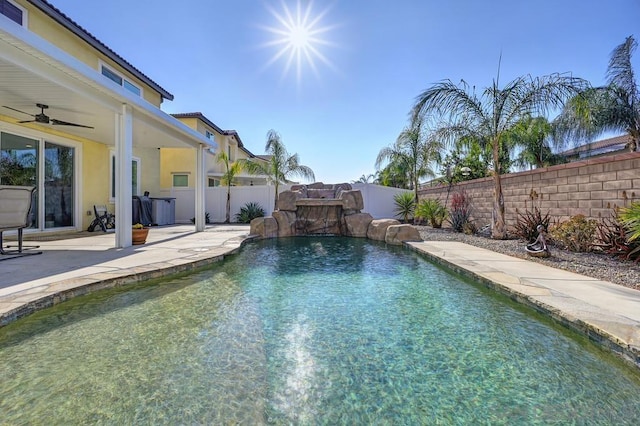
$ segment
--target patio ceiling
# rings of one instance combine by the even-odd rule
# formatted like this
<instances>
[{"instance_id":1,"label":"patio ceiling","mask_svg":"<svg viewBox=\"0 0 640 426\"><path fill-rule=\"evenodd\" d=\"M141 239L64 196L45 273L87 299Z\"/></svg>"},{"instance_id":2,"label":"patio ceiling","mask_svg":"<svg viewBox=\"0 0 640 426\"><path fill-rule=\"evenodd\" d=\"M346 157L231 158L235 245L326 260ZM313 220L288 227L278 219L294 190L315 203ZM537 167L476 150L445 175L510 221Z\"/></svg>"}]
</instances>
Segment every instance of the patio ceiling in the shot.
<instances>
[{"instance_id":1,"label":"patio ceiling","mask_svg":"<svg viewBox=\"0 0 640 426\"><path fill-rule=\"evenodd\" d=\"M44 131L53 130L77 137L85 138L108 145L115 145L116 114L120 114L123 103L133 106L133 146L151 148L197 146L201 144L212 145L206 138L144 100L107 79L93 69L31 33L21 28L12 28L0 19L0 115L18 120L30 120L29 116L1 106L7 106L32 114L40 113L37 103L50 106L45 112L50 118L95 127L91 129L70 126L34 123L26 123L17 125Z\"/></svg>"}]
</instances>

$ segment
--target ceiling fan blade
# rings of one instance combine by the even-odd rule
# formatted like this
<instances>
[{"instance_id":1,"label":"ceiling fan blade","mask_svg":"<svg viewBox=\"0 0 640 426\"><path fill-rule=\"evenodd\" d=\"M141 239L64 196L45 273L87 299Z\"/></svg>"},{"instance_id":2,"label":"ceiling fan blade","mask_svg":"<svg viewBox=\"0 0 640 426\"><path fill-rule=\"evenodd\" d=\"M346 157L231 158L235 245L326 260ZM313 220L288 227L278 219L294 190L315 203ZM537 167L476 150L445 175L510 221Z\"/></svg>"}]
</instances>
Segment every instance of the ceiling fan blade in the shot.
<instances>
[{"instance_id":1,"label":"ceiling fan blade","mask_svg":"<svg viewBox=\"0 0 640 426\"><path fill-rule=\"evenodd\" d=\"M27 123L36 122L36 120L27 120L23 121L18 121L18 123Z\"/></svg>"},{"instance_id":2,"label":"ceiling fan blade","mask_svg":"<svg viewBox=\"0 0 640 426\"><path fill-rule=\"evenodd\" d=\"M11 107L3 105L3 107L14 111L18 112L35 117L35 115L30 113L25 112Z\"/></svg>"},{"instance_id":3,"label":"ceiling fan blade","mask_svg":"<svg viewBox=\"0 0 640 426\"><path fill-rule=\"evenodd\" d=\"M95 127L83 125L69 122L53 119L51 119L50 122L54 125L62 125L69 126L87 128L92 129Z\"/></svg>"}]
</instances>

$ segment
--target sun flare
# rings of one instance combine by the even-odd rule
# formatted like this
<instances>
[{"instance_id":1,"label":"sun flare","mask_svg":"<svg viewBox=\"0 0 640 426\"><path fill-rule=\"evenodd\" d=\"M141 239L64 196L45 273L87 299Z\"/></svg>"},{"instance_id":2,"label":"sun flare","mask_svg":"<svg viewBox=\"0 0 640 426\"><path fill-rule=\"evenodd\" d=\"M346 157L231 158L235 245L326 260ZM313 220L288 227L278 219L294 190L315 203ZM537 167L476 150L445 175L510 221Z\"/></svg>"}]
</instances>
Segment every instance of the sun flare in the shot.
<instances>
[{"instance_id":1,"label":"sun flare","mask_svg":"<svg viewBox=\"0 0 640 426\"><path fill-rule=\"evenodd\" d=\"M303 68L308 66L319 79L318 63L322 63L335 70L334 66L321 50L325 46L333 46L331 42L323 38L334 26L323 25L322 21L330 9L325 9L320 13L314 16L312 0L308 3L306 9L302 6L300 0L296 3L295 10L291 10L287 4L281 0L282 10L279 12L268 6L267 8L276 21L277 26L262 28L273 35L273 39L265 43L263 47L276 48L275 52L264 68L268 68L276 62L284 62L284 67L282 75L283 80L294 68L298 87L301 83Z\"/></svg>"}]
</instances>

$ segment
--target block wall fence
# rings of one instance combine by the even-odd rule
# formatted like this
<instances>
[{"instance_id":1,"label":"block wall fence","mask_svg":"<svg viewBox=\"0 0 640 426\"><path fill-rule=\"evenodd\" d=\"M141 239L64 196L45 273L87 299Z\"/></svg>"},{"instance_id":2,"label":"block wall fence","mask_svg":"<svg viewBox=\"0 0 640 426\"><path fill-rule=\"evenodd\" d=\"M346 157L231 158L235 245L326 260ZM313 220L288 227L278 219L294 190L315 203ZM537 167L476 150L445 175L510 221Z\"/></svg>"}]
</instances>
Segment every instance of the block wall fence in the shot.
<instances>
[{"instance_id":1,"label":"block wall fence","mask_svg":"<svg viewBox=\"0 0 640 426\"><path fill-rule=\"evenodd\" d=\"M591 159L527 171L502 175L502 181L506 220L509 227L516 224L517 215L538 206L543 214L549 213L554 221L563 221L574 215L580 214L592 219L611 216L613 206L627 206L634 201L640 201L640 152L631 152L612 156ZM439 199L444 203L448 197L447 208L451 208L451 198L456 191L464 190L470 198L473 210L472 217L476 225L480 227L491 223L494 186L492 177L459 183L453 186L443 185L422 188L419 192L419 199Z\"/></svg>"}]
</instances>

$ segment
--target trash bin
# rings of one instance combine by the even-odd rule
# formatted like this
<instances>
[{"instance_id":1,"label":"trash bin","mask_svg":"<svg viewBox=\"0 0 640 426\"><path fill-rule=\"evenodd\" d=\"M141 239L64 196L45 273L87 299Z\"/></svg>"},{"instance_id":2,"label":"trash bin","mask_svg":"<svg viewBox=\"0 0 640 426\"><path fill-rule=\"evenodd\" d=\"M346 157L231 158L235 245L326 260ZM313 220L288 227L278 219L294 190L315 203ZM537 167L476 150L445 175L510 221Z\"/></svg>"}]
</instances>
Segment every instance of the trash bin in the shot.
<instances>
[{"instance_id":1,"label":"trash bin","mask_svg":"<svg viewBox=\"0 0 640 426\"><path fill-rule=\"evenodd\" d=\"M152 215L155 224L160 225L171 225L175 223L175 198L167 197L157 197L151 198L152 206Z\"/></svg>"}]
</instances>

